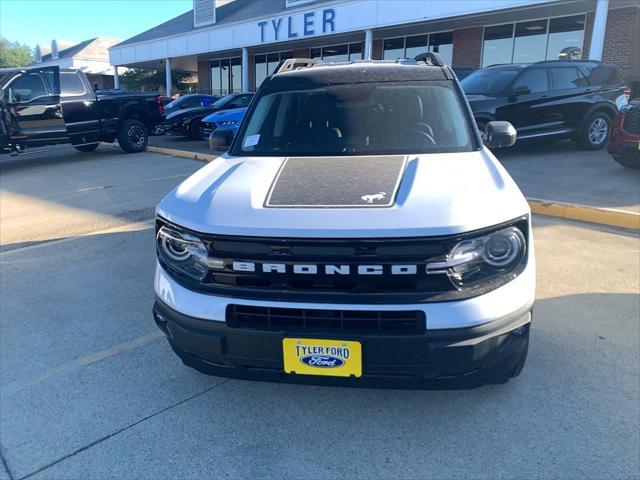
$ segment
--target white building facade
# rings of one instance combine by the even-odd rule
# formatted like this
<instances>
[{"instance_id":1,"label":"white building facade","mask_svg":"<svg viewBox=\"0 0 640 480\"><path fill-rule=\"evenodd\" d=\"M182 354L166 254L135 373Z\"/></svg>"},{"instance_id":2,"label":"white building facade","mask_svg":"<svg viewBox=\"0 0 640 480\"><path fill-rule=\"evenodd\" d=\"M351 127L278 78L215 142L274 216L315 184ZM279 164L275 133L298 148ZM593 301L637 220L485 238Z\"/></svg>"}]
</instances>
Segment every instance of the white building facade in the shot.
<instances>
[{"instance_id":1,"label":"white building facade","mask_svg":"<svg viewBox=\"0 0 640 480\"><path fill-rule=\"evenodd\" d=\"M195 9L110 48L110 59L113 66L174 69L198 72L199 92L219 94L255 90L281 60L294 57L322 58L328 61L346 61L366 58L377 59L409 58L426 51L436 51L456 69L475 69L498 63L529 63L548 59L571 58L591 58L616 63L627 80L640 78L640 0L234 0L218 6L215 0L193 0ZM170 89L170 75L167 73L167 88Z\"/></svg>"}]
</instances>

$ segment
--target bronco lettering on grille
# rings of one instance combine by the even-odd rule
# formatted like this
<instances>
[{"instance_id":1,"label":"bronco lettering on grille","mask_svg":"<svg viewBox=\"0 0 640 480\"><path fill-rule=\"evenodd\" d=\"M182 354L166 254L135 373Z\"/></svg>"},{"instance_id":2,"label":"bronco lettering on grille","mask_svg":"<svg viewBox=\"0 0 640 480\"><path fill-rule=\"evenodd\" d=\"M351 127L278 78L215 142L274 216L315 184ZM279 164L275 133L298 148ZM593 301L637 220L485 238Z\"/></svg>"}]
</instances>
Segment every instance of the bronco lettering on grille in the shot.
<instances>
[{"instance_id":1,"label":"bronco lettering on grille","mask_svg":"<svg viewBox=\"0 0 640 480\"><path fill-rule=\"evenodd\" d=\"M418 272L418 266L414 264L384 265L360 265L353 267L347 264L326 264L322 265L314 264L293 264L271 263L260 264L252 262L242 262L234 261L232 264L232 270L239 272L255 272L259 271L265 273L290 273L304 275L314 275L318 274L333 275L348 275L352 274L363 275L382 275L386 273L393 275L416 275Z\"/></svg>"}]
</instances>

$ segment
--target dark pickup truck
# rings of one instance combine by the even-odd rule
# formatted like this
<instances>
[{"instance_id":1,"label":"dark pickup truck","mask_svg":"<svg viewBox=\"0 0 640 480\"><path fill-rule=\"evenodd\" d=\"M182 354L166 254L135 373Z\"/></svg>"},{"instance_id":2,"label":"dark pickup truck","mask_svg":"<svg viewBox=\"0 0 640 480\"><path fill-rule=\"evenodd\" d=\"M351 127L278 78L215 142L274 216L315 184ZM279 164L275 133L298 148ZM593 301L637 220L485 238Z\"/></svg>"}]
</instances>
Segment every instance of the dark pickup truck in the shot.
<instances>
[{"instance_id":1,"label":"dark pickup truck","mask_svg":"<svg viewBox=\"0 0 640 480\"><path fill-rule=\"evenodd\" d=\"M57 67L40 67L42 68L19 69L4 73L0 79L0 152L22 153L26 147L65 144L69 144L81 151L94 151L100 143L117 141L124 152L133 153L143 151L147 145L149 129L164 121L163 106L157 94L131 93L116 91L103 91L95 92L83 72L73 69L61 69Z\"/></svg>"}]
</instances>

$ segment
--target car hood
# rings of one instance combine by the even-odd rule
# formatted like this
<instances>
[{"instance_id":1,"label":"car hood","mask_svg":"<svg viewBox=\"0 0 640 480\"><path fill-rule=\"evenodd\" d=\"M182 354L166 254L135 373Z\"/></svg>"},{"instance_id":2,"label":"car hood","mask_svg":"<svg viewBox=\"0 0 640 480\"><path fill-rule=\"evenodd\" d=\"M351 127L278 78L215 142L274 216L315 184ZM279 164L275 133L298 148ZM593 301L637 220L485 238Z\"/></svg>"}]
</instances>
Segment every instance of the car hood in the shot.
<instances>
[{"instance_id":1,"label":"car hood","mask_svg":"<svg viewBox=\"0 0 640 480\"><path fill-rule=\"evenodd\" d=\"M244 115L248 107L241 107L239 108L229 109L227 110L217 111L209 115L202 120L205 122L215 122L223 120L232 119L241 119Z\"/></svg>"},{"instance_id":2,"label":"car hood","mask_svg":"<svg viewBox=\"0 0 640 480\"><path fill-rule=\"evenodd\" d=\"M488 149L472 152L407 156L395 197L389 207L369 208L365 205L342 208L275 208L265 206L266 200L286 157L231 157L226 154L202 168L175 188L157 207L157 214L176 224L198 232L234 235L281 237L407 237L451 234L475 230L508 221L530 212L527 202L510 176Z\"/></svg>"}]
</instances>

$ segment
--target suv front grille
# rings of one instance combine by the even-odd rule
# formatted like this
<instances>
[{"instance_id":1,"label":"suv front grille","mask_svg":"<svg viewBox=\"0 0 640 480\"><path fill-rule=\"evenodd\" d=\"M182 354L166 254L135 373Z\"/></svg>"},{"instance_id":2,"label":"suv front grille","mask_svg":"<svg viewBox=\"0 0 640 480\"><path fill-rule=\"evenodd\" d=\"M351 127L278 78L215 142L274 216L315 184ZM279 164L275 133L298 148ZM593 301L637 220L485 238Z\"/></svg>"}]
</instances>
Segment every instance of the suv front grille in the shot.
<instances>
[{"instance_id":1,"label":"suv front grille","mask_svg":"<svg viewBox=\"0 0 640 480\"><path fill-rule=\"evenodd\" d=\"M309 331L345 333L373 333L394 335L423 334L426 328L425 314L421 311L375 311L329 310L280 308L228 305L226 313L226 323L233 328L246 328L276 331Z\"/></svg>"},{"instance_id":2,"label":"suv front grille","mask_svg":"<svg viewBox=\"0 0 640 480\"><path fill-rule=\"evenodd\" d=\"M222 260L223 268L210 268L203 281L197 282L172 270L160 260L162 266L169 269L176 280L191 290L217 295L256 300L320 303L401 304L432 302L466 298L479 294L476 290L458 291L445 274L426 274L426 262L443 260L447 253L460 241L483 232L479 230L461 234L427 237L334 239L330 238L290 238L256 237L193 233L203 241L207 248L209 257ZM515 225L528 237L528 219L522 218L504 225ZM359 268L376 267L378 272L361 273ZM314 271L296 272L296 268L313 268ZM168 222L158 218L157 228ZM402 268L416 268L413 272L403 272ZM234 268L234 263L241 264L244 268ZM486 231L502 228L499 224ZM336 267L346 269L338 273Z\"/></svg>"},{"instance_id":3,"label":"suv front grille","mask_svg":"<svg viewBox=\"0 0 640 480\"><path fill-rule=\"evenodd\" d=\"M623 130L631 134L640 135L640 106L632 106L626 113L624 117L623 124Z\"/></svg>"}]
</instances>

